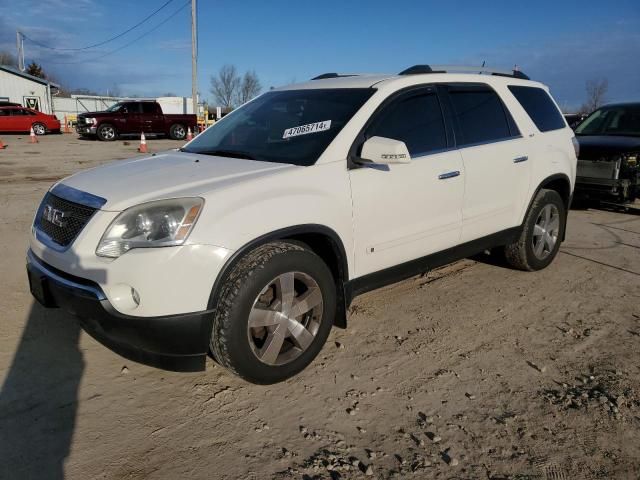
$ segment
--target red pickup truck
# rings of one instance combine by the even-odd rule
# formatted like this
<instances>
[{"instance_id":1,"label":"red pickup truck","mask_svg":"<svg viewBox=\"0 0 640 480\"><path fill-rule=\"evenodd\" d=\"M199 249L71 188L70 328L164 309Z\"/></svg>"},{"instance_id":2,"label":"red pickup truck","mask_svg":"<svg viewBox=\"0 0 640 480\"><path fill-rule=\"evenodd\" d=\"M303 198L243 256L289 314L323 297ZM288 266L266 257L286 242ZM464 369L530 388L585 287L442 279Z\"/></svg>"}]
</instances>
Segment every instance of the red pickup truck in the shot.
<instances>
[{"instance_id":1,"label":"red pickup truck","mask_svg":"<svg viewBox=\"0 0 640 480\"><path fill-rule=\"evenodd\" d=\"M160 105L154 101L125 101L117 103L106 110L101 112L90 112L79 114L77 118L76 131L82 136L95 137L103 141L111 141L122 135L138 135L142 132L151 136L164 135L176 140L186 139L188 127L195 133L197 125L197 117L193 114L164 114Z\"/></svg>"}]
</instances>

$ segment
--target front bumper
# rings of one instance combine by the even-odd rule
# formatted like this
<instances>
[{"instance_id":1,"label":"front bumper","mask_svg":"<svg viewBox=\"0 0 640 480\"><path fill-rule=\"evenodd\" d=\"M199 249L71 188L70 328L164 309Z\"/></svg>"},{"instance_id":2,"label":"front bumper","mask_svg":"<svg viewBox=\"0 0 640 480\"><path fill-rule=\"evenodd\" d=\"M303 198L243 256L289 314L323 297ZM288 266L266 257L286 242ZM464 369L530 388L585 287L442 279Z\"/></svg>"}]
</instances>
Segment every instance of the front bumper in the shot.
<instances>
[{"instance_id":1,"label":"front bumper","mask_svg":"<svg viewBox=\"0 0 640 480\"><path fill-rule=\"evenodd\" d=\"M92 126L86 126L76 125L76 132L81 135L95 135L97 131L96 127Z\"/></svg>"},{"instance_id":2,"label":"front bumper","mask_svg":"<svg viewBox=\"0 0 640 480\"><path fill-rule=\"evenodd\" d=\"M139 317L122 314L115 310L98 284L94 282L67 274L45 263L30 250L27 255L27 269L32 295L46 308L62 308L78 318L83 329L101 343L126 358L155 367L177 371L195 371L204 370L211 325L210 320L210 313L206 311L174 315L147 317Z\"/></svg>"}]
</instances>

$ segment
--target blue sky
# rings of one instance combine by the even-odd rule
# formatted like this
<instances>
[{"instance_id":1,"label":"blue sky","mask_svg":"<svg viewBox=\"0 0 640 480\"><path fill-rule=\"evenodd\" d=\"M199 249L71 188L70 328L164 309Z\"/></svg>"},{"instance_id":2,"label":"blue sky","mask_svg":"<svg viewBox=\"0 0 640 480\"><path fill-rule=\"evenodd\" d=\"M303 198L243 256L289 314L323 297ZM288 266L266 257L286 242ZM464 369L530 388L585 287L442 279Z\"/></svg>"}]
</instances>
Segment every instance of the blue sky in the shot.
<instances>
[{"instance_id":1,"label":"blue sky","mask_svg":"<svg viewBox=\"0 0 640 480\"><path fill-rule=\"evenodd\" d=\"M225 63L235 64L240 71L255 69L265 88L303 80L326 71L359 72L397 72L415 63L486 65L511 68L516 63L531 77L548 84L561 106L576 107L584 100L585 80L607 78L609 82L608 101L640 100L640 0L502 2L450 1L307 1L199 0L199 89L203 97L211 98L209 77ZM175 0L142 26L113 42L84 53L47 50L25 41L27 61L36 60L65 85L103 91L116 85L122 93L150 96L171 92L180 95L190 95L190 11L187 6L155 31L127 48L97 60L92 59L119 48L159 24L185 4L185 0ZM60 48L71 48L94 44L125 30L162 5L166 0L111 1L85 0L0 0L0 49L15 52L15 32L17 28L41 43Z\"/></svg>"}]
</instances>

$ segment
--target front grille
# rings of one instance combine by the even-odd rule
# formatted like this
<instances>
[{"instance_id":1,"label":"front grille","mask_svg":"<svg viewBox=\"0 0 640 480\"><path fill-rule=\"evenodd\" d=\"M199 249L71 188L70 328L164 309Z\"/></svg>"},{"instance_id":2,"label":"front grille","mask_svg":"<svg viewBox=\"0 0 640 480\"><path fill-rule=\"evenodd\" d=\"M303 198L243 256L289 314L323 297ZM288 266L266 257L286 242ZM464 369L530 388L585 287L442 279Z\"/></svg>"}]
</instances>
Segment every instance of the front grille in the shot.
<instances>
[{"instance_id":1,"label":"front grille","mask_svg":"<svg viewBox=\"0 0 640 480\"><path fill-rule=\"evenodd\" d=\"M97 209L65 200L50 193L47 193L42 202L38 211L35 223L36 228L47 235L56 243L62 246L67 246L71 244L92 216Z\"/></svg>"}]
</instances>

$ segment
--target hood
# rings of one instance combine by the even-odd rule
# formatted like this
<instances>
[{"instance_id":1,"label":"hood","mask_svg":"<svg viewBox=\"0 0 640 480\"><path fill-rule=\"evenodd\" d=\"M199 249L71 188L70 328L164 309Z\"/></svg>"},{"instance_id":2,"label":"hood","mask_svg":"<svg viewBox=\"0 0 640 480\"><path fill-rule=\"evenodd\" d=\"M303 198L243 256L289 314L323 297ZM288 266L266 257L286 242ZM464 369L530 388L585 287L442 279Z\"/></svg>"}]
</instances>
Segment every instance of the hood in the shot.
<instances>
[{"instance_id":1,"label":"hood","mask_svg":"<svg viewBox=\"0 0 640 480\"><path fill-rule=\"evenodd\" d=\"M613 155L630 152L640 152L640 137L623 136L605 135L601 136L581 135L576 136L580 146L580 153L579 158L585 160L596 160L609 157Z\"/></svg>"},{"instance_id":2,"label":"hood","mask_svg":"<svg viewBox=\"0 0 640 480\"><path fill-rule=\"evenodd\" d=\"M114 112L101 111L97 111L95 112L84 112L80 114L78 114L78 117L86 118L87 117L91 118L94 117L109 116L114 114Z\"/></svg>"},{"instance_id":3,"label":"hood","mask_svg":"<svg viewBox=\"0 0 640 480\"><path fill-rule=\"evenodd\" d=\"M64 179L59 183L107 199L101 210L119 211L134 205L157 199L190 196L202 196L214 189L224 188L236 183L271 174L279 170L302 168L288 164L273 163L170 151L138 159L115 162L78 173Z\"/></svg>"}]
</instances>

